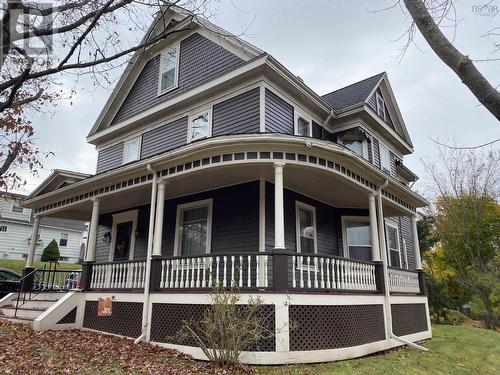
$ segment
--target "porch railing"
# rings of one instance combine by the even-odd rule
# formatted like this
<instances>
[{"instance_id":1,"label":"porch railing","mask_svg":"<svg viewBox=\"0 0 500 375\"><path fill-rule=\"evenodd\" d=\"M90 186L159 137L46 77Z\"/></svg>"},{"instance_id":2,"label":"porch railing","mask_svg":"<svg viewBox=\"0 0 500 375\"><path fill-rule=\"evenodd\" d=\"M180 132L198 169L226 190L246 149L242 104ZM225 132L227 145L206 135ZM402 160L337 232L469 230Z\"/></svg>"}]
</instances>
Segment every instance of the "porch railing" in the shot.
<instances>
[{"instance_id":1,"label":"porch railing","mask_svg":"<svg viewBox=\"0 0 500 375\"><path fill-rule=\"evenodd\" d=\"M112 262L97 264L93 265L90 281L90 289L135 289L144 288L146 267L146 261L125 261L121 262Z\"/></svg>"},{"instance_id":2,"label":"porch railing","mask_svg":"<svg viewBox=\"0 0 500 375\"><path fill-rule=\"evenodd\" d=\"M341 290L362 291L377 291L376 274L376 265L373 263L329 256L305 255L296 255L292 257L292 287L303 289Z\"/></svg>"},{"instance_id":3,"label":"porch railing","mask_svg":"<svg viewBox=\"0 0 500 375\"><path fill-rule=\"evenodd\" d=\"M419 277L418 272L393 268L389 267L388 269L389 287L389 291L395 293L406 293L417 294L421 292Z\"/></svg>"}]
</instances>

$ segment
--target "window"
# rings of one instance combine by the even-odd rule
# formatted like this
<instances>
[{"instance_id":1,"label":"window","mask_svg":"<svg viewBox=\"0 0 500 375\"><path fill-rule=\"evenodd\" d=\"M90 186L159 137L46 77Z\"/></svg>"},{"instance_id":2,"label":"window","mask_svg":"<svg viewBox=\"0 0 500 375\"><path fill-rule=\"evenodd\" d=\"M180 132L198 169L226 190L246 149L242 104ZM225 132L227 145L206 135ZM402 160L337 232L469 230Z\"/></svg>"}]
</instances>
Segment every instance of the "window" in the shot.
<instances>
[{"instance_id":1,"label":"window","mask_svg":"<svg viewBox=\"0 0 500 375\"><path fill-rule=\"evenodd\" d=\"M188 143L196 140L201 139L207 138L211 136L211 110L206 110L190 117L188 129Z\"/></svg>"},{"instance_id":2,"label":"window","mask_svg":"<svg viewBox=\"0 0 500 375\"><path fill-rule=\"evenodd\" d=\"M14 202L16 201L12 202L12 210L10 211L18 213L23 213L24 209L21 206L19 202Z\"/></svg>"},{"instance_id":3,"label":"window","mask_svg":"<svg viewBox=\"0 0 500 375\"><path fill-rule=\"evenodd\" d=\"M212 199L180 205L177 210L177 226L175 242L175 255L179 256L202 255L210 252L211 236L212 204Z\"/></svg>"},{"instance_id":4,"label":"window","mask_svg":"<svg viewBox=\"0 0 500 375\"><path fill-rule=\"evenodd\" d=\"M66 247L68 242L68 233L61 233L59 242L59 246Z\"/></svg>"},{"instance_id":5,"label":"window","mask_svg":"<svg viewBox=\"0 0 500 375\"><path fill-rule=\"evenodd\" d=\"M312 132L311 121L308 120L303 116L296 112L295 113L295 135L311 137L312 136Z\"/></svg>"},{"instance_id":6,"label":"window","mask_svg":"<svg viewBox=\"0 0 500 375\"><path fill-rule=\"evenodd\" d=\"M2 225L1 227L0 225L0 232L7 232L7 227L6 225Z\"/></svg>"},{"instance_id":7,"label":"window","mask_svg":"<svg viewBox=\"0 0 500 375\"><path fill-rule=\"evenodd\" d=\"M389 261L389 266L401 268L400 248L399 243L399 234L398 229L396 226L386 223L386 228L387 246Z\"/></svg>"},{"instance_id":8,"label":"window","mask_svg":"<svg viewBox=\"0 0 500 375\"><path fill-rule=\"evenodd\" d=\"M376 93L377 115L378 114L385 122L386 118L385 108L385 104L384 100L380 94Z\"/></svg>"},{"instance_id":9,"label":"window","mask_svg":"<svg viewBox=\"0 0 500 375\"><path fill-rule=\"evenodd\" d=\"M142 138L138 137L124 142L123 164L126 164L135 161L139 159L140 151L140 141L141 139Z\"/></svg>"},{"instance_id":10,"label":"window","mask_svg":"<svg viewBox=\"0 0 500 375\"><path fill-rule=\"evenodd\" d=\"M313 207L297 201L296 204L296 220L297 252L302 253L313 254L317 253L316 230L316 221L315 208Z\"/></svg>"},{"instance_id":11,"label":"window","mask_svg":"<svg viewBox=\"0 0 500 375\"><path fill-rule=\"evenodd\" d=\"M176 87L178 82L178 48L171 48L161 53L160 58L160 73L159 94L164 93Z\"/></svg>"},{"instance_id":12,"label":"window","mask_svg":"<svg viewBox=\"0 0 500 375\"><path fill-rule=\"evenodd\" d=\"M391 175L391 158L389 150L387 148L380 144L379 148L380 152L380 168L385 172L390 175Z\"/></svg>"},{"instance_id":13,"label":"window","mask_svg":"<svg viewBox=\"0 0 500 375\"><path fill-rule=\"evenodd\" d=\"M343 225L344 251L346 257L353 259L365 261L371 261L371 243L370 232L369 219L365 217L342 217Z\"/></svg>"}]
</instances>

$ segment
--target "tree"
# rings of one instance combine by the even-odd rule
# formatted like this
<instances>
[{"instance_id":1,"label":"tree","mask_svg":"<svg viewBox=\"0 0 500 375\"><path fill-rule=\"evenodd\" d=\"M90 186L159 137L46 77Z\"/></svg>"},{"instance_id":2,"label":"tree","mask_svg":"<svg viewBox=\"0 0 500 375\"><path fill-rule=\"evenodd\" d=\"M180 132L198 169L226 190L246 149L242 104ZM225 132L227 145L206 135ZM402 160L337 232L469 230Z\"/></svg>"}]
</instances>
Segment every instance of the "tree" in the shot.
<instances>
[{"instance_id":1,"label":"tree","mask_svg":"<svg viewBox=\"0 0 500 375\"><path fill-rule=\"evenodd\" d=\"M42 167L43 157L51 154L49 150L40 151L34 144L35 128L32 123L34 114L46 111L49 105L55 106L62 97L61 78L66 77L75 82L83 75L90 76L95 85L109 86L114 78L113 71L125 65L144 51L173 34L190 29L191 20L206 12L209 0L175 0L170 2L162 0L57 0L52 3L39 3L21 0L7 0L2 6L0 15L2 27L0 42L0 189L14 188L24 183L16 172L16 167L25 167L34 175ZM183 20L167 25L164 16L174 5L189 9ZM135 35L145 36L139 40Z\"/></svg>"},{"instance_id":2,"label":"tree","mask_svg":"<svg viewBox=\"0 0 500 375\"><path fill-rule=\"evenodd\" d=\"M436 232L439 239L442 253L439 258L446 265L440 269L448 268L449 272L448 276L460 286L456 290L460 297L470 299L477 297L481 302L485 311L484 318L486 325L490 328L496 328L499 310L497 294L500 281L499 249L500 245L500 207L498 203L499 193L500 152L463 150L438 148L440 157L437 162L426 161L426 166L436 189L435 207L436 211Z\"/></svg>"},{"instance_id":3,"label":"tree","mask_svg":"<svg viewBox=\"0 0 500 375\"><path fill-rule=\"evenodd\" d=\"M60 257L59 247L55 239L53 239L44 249L41 257L41 261L44 262L58 262Z\"/></svg>"}]
</instances>

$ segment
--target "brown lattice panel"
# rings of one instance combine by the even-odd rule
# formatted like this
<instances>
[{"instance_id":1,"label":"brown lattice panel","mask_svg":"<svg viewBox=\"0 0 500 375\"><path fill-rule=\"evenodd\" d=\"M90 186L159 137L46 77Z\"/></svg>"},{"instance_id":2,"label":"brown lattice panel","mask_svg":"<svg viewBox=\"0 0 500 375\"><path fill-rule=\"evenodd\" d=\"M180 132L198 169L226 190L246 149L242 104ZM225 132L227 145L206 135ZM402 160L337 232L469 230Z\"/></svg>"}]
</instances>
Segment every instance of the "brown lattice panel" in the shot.
<instances>
[{"instance_id":1,"label":"brown lattice panel","mask_svg":"<svg viewBox=\"0 0 500 375\"><path fill-rule=\"evenodd\" d=\"M200 321L205 311L211 305L189 304L162 304L154 303L152 309L152 319L150 340L156 342L161 342L191 346L197 346L193 339L189 339L180 343L175 336L181 329L183 325L183 321ZM259 313L266 317L265 322L266 328L272 332L275 332L275 326L274 305L263 305ZM249 351L275 351L275 339L272 338L263 340L255 346L245 349Z\"/></svg>"},{"instance_id":2,"label":"brown lattice panel","mask_svg":"<svg viewBox=\"0 0 500 375\"><path fill-rule=\"evenodd\" d=\"M392 325L393 333L397 336L402 336L415 333L427 331L428 329L426 311L425 304L391 304L392 318Z\"/></svg>"},{"instance_id":3,"label":"brown lattice panel","mask_svg":"<svg viewBox=\"0 0 500 375\"><path fill-rule=\"evenodd\" d=\"M289 309L290 322L292 327L290 334L290 351L297 351L331 349L357 346L385 339L385 329L382 305L291 305Z\"/></svg>"},{"instance_id":4,"label":"brown lattice panel","mask_svg":"<svg viewBox=\"0 0 500 375\"><path fill-rule=\"evenodd\" d=\"M104 332L111 333L134 338L140 336L141 332L143 305L142 303L132 302L113 302L112 307L112 316L101 317L97 316L97 311L98 301L86 301L83 325L83 327L92 329Z\"/></svg>"}]
</instances>

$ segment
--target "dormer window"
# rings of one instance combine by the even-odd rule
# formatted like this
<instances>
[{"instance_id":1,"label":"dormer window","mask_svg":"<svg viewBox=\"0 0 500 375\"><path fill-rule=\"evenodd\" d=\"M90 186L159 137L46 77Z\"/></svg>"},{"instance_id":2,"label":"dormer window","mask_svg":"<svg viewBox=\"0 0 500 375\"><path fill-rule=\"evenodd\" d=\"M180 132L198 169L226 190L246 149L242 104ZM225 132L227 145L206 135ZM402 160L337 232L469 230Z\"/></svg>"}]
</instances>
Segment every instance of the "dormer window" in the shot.
<instances>
[{"instance_id":1,"label":"dormer window","mask_svg":"<svg viewBox=\"0 0 500 375\"><path fill-rule=\"evenodd\" d=\"M170 48L164 51L160 55L160 69L159 73L160 75L159 90L159 94L162 94L176 87L178 82L178 48Z\"/></svg>"},{"instance_id":2,"label":"dormer window","mask_svg":"<svg viewBox=\"0 0 500 375\"><path fill-rule=\"evenodd\" d=\"M311 121L307 119L299 113L295 111L295 135L309 137L313 136L312 135L312 130Z\"/></svg>"},{"instance_id":3,"label":"dormer window","mask_svg":"<svg viewBox=\"0 0 500 375\"><path fill-rule=\"evenodd\" d=\"M207 138L211 136L211 111L212 110L208 109L189 117L188 136L187 142L189 143L196 140Z\"/></svg>"},{"instance_id":4,"label":"dormer window","mask_svg":"<svg viewBox=\"0 0 500 375\"><path fill-rule=\"evenodd\" d=\"M377 113L385 122L386 120L385 104L384 100L381 95L377 92L376 95Z\"/></svg>"},{"instance_id":5,"label":"dormer window","mask_svg":"<svg viewBox=\"0 0 500 375\"><path fill-rule=\"evenodd\" d=\"M122 164L125 164L138 160L140 156L140 147L141 139L142 138L138 137L124 142L124 150Z\"/></svg>"}]
</instances>

